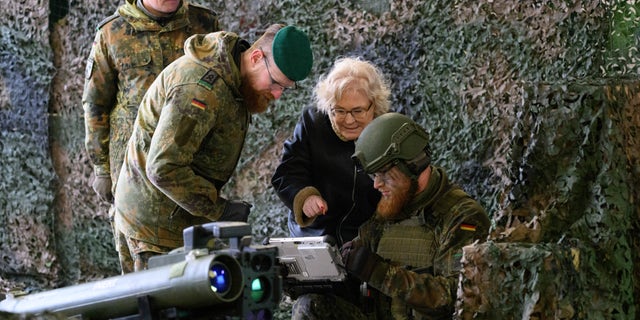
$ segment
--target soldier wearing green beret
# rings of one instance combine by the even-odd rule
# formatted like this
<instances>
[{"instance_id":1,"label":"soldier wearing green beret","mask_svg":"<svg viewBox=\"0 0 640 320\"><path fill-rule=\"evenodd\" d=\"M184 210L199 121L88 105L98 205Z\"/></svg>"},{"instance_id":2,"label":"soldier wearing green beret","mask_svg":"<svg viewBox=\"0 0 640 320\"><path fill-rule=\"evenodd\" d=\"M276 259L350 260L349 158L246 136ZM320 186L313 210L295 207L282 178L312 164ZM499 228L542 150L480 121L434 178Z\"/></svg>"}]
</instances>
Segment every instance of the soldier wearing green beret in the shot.
<instances>
[{"instance_id":1,"label":"soldier wearing green beret","mask_svg":"<svg viewBox=\"0 0 640 320\"><path fill-rule=\"evenodd\" d=\"M128 253L133 257L135 271L145 269L149 257L183 246L182 234L183 228L212 221L247 221L250 205L246 202L225 200L218 192L230 178L236 166L250 122L251 114L264 112L272 101L279 98L285 89L295 88L296 82L305 79L311 70L313 59L308 36L297 27L274 24L252 45L232 32L219 32L192 36L185 42L185 55L163 70L148 90L141 103L116 188L115 199L115 228L126 240L128 246L122 248L120 255Z\"/></svg>"},{"instance_id":2,"label":"soldier wearing green beret","mask_svg":"<svg viewBox=\"0 0 640 320\"><path fill-rule=\"evenodd\" d=\"M350 277L357 279L362 282L363 304L352 304L337 296L315 294L302 296L292 311L293 319L452 319L454 312L463 247L477 241L485 241L488 235L490 224L487 214L480 204L448 179L444 169L431 164L431 156L428 133L410 118L398 113L388 113L375 118L362 132L356 143L353 158L364 171L372 176L374 186L382 195L374 216L360 227L358 236L341 247L343 262Z\"/></svg>"},{"instance_id":3,"label":"soldier wearing green beret","mask_svg":"<svg viewBox=\"0 0 640 320\"><path fill-rule=\"evenodd\" d=\"M113 192L123 159L126 145L131 133L139 104L144 94L157 75L169 64L184 54L183 46L186 39L193 34L214 32L219 30L218 15L209 9L183 1L147 0L127 0L114 13L99 24L86 66L84 91L82 99L86 132L85 141L86 150L93 164L95 178L92 186L100 199L113 204ZM108 213L112 219L114 211L112 204Z\"/></svg>"}]
</instances>

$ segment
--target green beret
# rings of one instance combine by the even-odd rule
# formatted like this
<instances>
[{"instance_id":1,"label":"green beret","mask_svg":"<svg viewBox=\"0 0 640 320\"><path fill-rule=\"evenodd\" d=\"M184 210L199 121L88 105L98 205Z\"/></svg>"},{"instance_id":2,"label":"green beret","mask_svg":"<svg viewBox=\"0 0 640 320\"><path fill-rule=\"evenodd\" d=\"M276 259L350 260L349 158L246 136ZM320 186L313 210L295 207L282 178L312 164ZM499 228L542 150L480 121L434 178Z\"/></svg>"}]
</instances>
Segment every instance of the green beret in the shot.
<instances>
[{"instance_id":1,"label":"green beret","mask_svg":"<svg viewBox=\"0 0 640 320\"><path fill-rule=\"evenodd\" d=\"M305 79L310 72L313 62L313 58L310 46L310 42L306 34L299 29L293 26L286 26L278 31L274 38L272 46L272 54L276 65L286 77L293 81L299 81Z\"/></svg>"}]
</instances>

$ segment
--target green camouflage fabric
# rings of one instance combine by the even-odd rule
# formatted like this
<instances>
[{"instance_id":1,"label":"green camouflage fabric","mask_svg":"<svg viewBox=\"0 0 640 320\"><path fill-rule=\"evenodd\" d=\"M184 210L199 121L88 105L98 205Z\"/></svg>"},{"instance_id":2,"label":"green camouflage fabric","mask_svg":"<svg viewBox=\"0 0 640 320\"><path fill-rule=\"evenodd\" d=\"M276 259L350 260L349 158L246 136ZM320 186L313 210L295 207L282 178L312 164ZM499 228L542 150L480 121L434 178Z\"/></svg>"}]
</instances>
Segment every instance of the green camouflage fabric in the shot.
<instances>
[{"instance_id":1,"label":"green camouflage fabric","mask_svg":"<svg viewBox=\"0 0 640 320\"><path fill-rule=\"evenodd\" d=\"M117 253L118 252L121 271L123 275L124 274L134 272L135 265L134 258L130 255L129 247L126 236L121 232L119 232L113 225L112 229L114 233L114 237L116 249Z\"/></svg>"},{"instance_id":2,"label":"green camouflage fabric","mask_svg":"<svg viewBox=\"0 0 640 320\"><path fill-rule=\"evenodd\" d=\"M352 241L368 247L387 261L375 267L370 280L367 284L371 295L360 303L360 312L355 312L353 307L344 307L345 302L343 298L333 296L311 299L306 297L295 302L292 312L292 319L387 319L452 319L461 266L462 247L477 240L485 241L489 233L490 221L484 209L460 188L449 181L443 169L432 166L432 173L426 190L416 196L404 209L400 220L392 221L383 221L372 218L360 227L358 237Z\"/></svg>"},{"instance_id":3,"label":"green camouflage fabric","mask_svg":"<svg viewBox=\"0 0 640 320\"><path fill-rule=\"evenodd\" d=\"M82 100L85 120L85 147L94 166L95 175L111 175L114 190L126 147L140 103L144 94L159 73L169 64L184 54L183 46L186 39L193 34L213 32L219 30L218 16L214 12L206 8L190 4L185 0L174 16L161 23L154 21L137 8L135 0L127 0L115 13L99 24L87 63L85 74L85 82Z\"/></svg>"},{"instance_id":4,"label":"green camouflage fabric","mask_svg":"<svg viewBox=\"0 0 640 320\"><path fill-rule=\"evenodd\" d=\"M218 32L191 36L185 43L185 55L164 69L150 87L141 103L118 182L115 195L115 226L128 237L159 246L173 248L182 246L182 230L189 226L217 220L222 214L227 200L220 197L218 191L231 177L239 158L250 121L250 113L243 104L240 92L241 78L238 63L233 55L247 49L250 45L232 32Z\"/></svg>"},{"instance_id":5,"label":"green camouflage fabric","mask_svg":"<svg viewBox=\"0 0 640 320\"><path fill-rule=\"evenodd\" d=\"M369 281L368 285L376 290L375 314L377 319L452 319L461 266L462 248L477 240L485 241L489 232L490 222L484 208L461 189L449 181L443 169L432 166L432 173L427 188L408 204L403 211L404 219L399 221L381 221L373 219L361 227L358 240L384 258L390 260L388 268L377 267ZM424 233L420 237L421 243L415 242L416 234L408 226L401 226L407 231L403 233L393 232L395 225L405 223L415 217L421 221ZM421 265L411 265L417 261L423 261L424 257L419 256L420 250L428 255L428 263ZM384 243L385 250L380 250ZM386 237L393 237L390 241Z\"/></svg>"},{"instance_id":6,"label":"green camouflage fabric","mask_svg":"<svg viewBox=\"0 0 640 320\"><path fill-rule=\"evenodd\" d=\"M293 303L291 314L292 314L291 320L298 320L368 320L367 314L363 313L361 309L355 305L350 303L345 299L336 295L330 294L319 294L314 293L302 295Z\"/></svg>"},{"instance_id":7,"label":"green camouflage fabric","mask_svg":"<svg viewBox=\"0 0 640 320\"><path fill-rule=\"evenodd\" d=\"M131 238L127 238L123 233L114 228L116 244L116 248L119 254L120 265L122 274L146 270L148 266L149 259L154 256L169 253L173 248L169 248L157 246ZM136 252L133 254L130 252Z\"/></svg>"}]
</instances>

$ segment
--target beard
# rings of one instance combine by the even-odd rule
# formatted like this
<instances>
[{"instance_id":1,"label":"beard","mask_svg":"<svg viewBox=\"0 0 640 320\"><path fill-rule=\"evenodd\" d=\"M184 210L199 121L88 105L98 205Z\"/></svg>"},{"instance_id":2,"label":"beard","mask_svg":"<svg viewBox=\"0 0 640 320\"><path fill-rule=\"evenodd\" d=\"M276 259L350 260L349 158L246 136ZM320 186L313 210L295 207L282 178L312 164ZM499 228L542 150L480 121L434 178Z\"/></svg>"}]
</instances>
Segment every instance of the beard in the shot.
<instances>
[{"instance_id":1,"label":"beard","mask_svg":"<svg viewBox=\"0 0 640 320\"><path fill-rule=\"evenodd\" d=\"M395 220L399 218L403 208L415 197L418 185L416 180L408 179L407 183L400 184L388 197L381 198L377 206L376 215L383 220Z\"/></svg>"},{"instance_id":2,"label":"beard","mask_svg":"<svg viewBox=\"0 0 640 320\"><path fill-rule=\"evenodd\" d=\"M270 103L276 99L274 97L269 90L255 91L251 86L247 84L240 87L243 98L243 104L248 111L252 114L261 113L266 111Z\"/></svg>"}]
</instances>

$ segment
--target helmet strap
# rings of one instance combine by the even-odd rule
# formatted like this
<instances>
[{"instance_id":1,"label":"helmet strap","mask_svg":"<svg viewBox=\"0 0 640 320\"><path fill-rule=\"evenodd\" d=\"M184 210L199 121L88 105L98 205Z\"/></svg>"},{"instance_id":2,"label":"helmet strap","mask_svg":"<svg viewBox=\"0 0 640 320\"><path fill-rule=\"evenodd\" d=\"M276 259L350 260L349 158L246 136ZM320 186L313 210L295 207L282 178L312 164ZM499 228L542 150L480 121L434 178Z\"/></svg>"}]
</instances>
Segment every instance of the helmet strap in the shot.
<instances>
[{"instance_id":1,"label":"helmet strap","mask_svg":"<svg viewBox=\"0 0 640 320\"><path fill-rule=\"evenodd\" d=\"M400 160L398 161L397 161L396 165L399 169L402 172L412 180L417 180L419 173L415 173L411 170L410 170L405 161Z\"/></svg>"},{"instance_id":2,"label":"helmet strap","mask_svg":"<svg viewBox=\"0 0 640 320\"><path fill-rule=\"evenodd\" d=\"M397 167L398 166L400 170L412 179L416 179L430 164L431 160L429 147L428 146L414 158L410 160L406 161L398 161Z\"/></svg>"}]
</instances>

